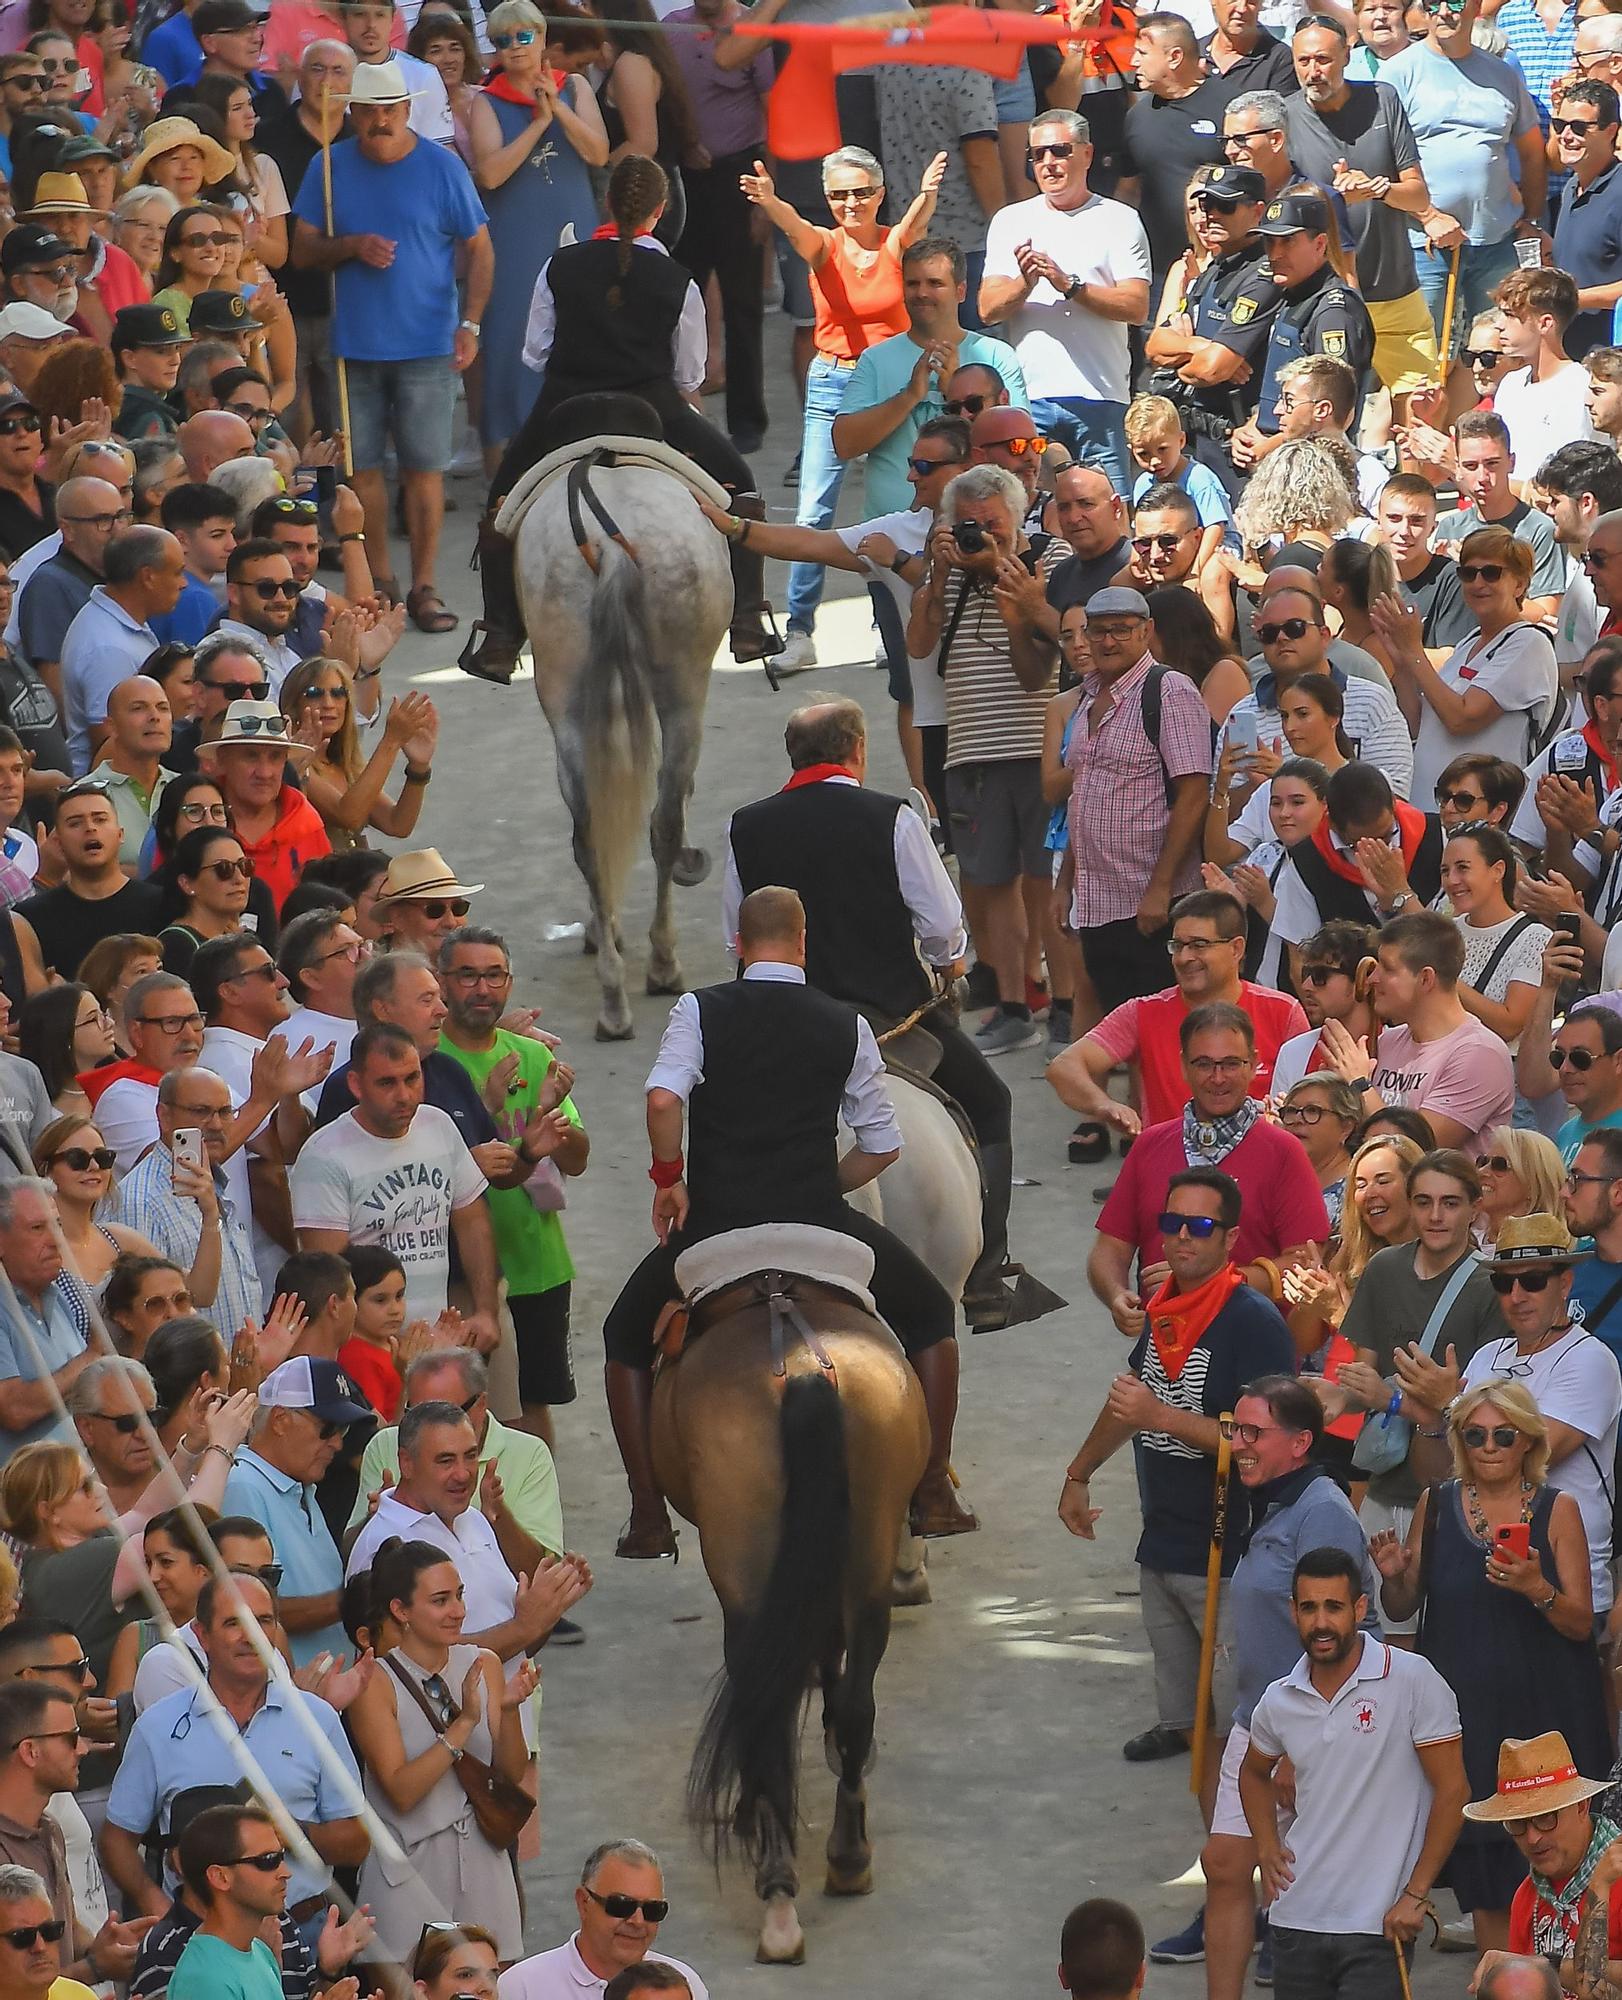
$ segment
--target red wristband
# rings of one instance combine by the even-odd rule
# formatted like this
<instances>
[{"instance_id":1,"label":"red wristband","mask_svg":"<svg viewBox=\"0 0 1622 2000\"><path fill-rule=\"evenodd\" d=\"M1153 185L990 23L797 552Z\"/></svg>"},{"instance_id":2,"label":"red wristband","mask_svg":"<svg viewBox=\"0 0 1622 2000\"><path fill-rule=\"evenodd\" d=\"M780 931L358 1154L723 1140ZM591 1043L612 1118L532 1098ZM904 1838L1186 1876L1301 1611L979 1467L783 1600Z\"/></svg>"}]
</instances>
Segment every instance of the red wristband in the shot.
<instances>
[{"instance_id":1,"label":"red wristband","mask_svg":"<svg viewBox=\"0 0 1622 2000\"><path fill-rule=\"evenodd\" d=\"M649 1171L649 1178L659 1189L668 1189L683 1180L685 1167L683 1155L679 1154L672 1160L652 1159Z\"/></svg>"}]
</instances>

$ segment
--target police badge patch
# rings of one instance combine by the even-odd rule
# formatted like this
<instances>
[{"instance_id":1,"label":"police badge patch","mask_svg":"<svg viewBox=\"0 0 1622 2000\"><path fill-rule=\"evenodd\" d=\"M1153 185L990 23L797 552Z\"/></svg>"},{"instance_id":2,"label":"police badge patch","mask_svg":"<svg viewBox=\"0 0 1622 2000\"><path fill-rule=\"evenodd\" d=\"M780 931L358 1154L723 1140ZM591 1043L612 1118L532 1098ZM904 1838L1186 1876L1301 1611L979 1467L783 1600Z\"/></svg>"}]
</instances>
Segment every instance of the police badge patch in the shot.
<instances>
[{"instance_id":1,"label":"police badge patch","mask_svg":"<svg viewBox=\"0 0 1622 2000\"><path fill-rule=\"evenodd\" d=\"M1330 356L1343 358L1346 352L1346 336L1343 330L1334 329L1325 331L1322 335L1323 352Z\"/></svg>"},{"instance_id":2,"label":"police badge patch","mask_svg":"<svg viewBox=\"0 0 1622 2000\"><path fill-rule=\"evenodd\" d=\"M1234 301L1230 316L1232 325L1242 325L1248 323L1254 316L1257 309L1257 301L1248 297L1241 296Z\"/></svg>"}]
</instances>

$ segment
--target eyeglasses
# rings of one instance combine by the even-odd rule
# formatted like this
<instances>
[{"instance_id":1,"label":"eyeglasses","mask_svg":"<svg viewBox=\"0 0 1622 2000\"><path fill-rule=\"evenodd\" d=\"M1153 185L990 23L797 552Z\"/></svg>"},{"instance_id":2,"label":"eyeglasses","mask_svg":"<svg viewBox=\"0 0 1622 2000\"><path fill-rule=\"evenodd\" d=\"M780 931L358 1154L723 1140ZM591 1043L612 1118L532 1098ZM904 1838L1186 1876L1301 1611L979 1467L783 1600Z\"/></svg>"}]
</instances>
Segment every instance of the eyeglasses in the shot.
<instances>
[{"instance_id":1,"label":"eyeglasses","mask_svg":"<svg viewBox=\"0 0 1622 2000\"><path fill-rule=\"evenodd\" d=\"M222 803L214 805L185 801L178 808L177 816L190 821L194 826L206 823L222 825L227 823L228 808Z\"/></svg>"},{"instance_id":2,"label":"eyeglasses","mask_svg":"<svg viewBox=\"0 0 1622 2000\"><path fill-rule=\"evenodd\" d=\"M1299 616L1275 622L1271 621L1259 623L1254 627L1256 635L1264 646L1276 643L1281 637L1293 641L1301 639L1310 628L1309 621Z\"/></svg>"},{"instance_id":3,"label":"eyeglasses","mask_svg":"<svg viewBox=\"0 0 1622 2000\"><path fill-rule=\"evenodd\" d=\"M977 416L987 407L990 400L988 396L981 394L945 401L944 409L947 416Z\"/></svg>"},{"instance_id":4,"label":"eyeglasses","mask_svg":"<svg viewBox=\"0 0 1622 2000\"><path fill-rule=\"evenodd\" d=\"M449 914L459 919L466 917L470 910L470 903L465 899L458 898L449 900L438 899L417 901L414 905L428 921L439 921Z\"/></svg>"},{"instance_id":5,"label":"eyeglasses","mask_svg":"<svg viewBox=\"0 0 1622 2000\"><path fill-rule=\"evenodd\" d=\"M1528 1294L1541 1294L1548 1286L1555 1273L1550 1270L1524 1272L1520 1271L1489 1273L1490 1282L1494 1291L1501 1296L1509 1296L1517 1285Z\"/></svg>"},{"instance_id":6,"label":"eyeglasses","mask_svg":"<svg viewBox=\"0 0 1622 2000\"><path fill-rule=\"evenodd\" d=\"M1495 365L1510 358L1505 352L1494 350L1478 350L1467 348L1460 351L1460 357L1467 366L1472 369L1483 368Z\"/></svg>"},{"instance_id":7,"label":"eyeglasses","mask_svg":"<svg viewBox=\"0 0 1622 2000\"><path fill-rule=\"evenodd\" d=\"M1278 1115L1280 1124L1287 1126L1296 1125L1317 1126L1326 1114L1327 1107L1309 1103L1298 1103L1282 1107Z\"/></svg>"},{"instance_id":8,"label":"eyeglasses","mask_svg":"<svg viewBox=\"0 0 1622 2000\"><path fill-rule=\"evenodd\" d=\"M470 988L484 985L500 987L510 983L511 977L510 969L505 968L485 970L459 968L449 972L446 976L452 984Z\"/></svg>"},{"instance_id":9,"label":"eyeglasses","mask_svg":"<svg viewBox=\"0 0 1622 2000\"><path fill-rule=\"evenodd\" d=\"M624 1893L617 1892L604 1896L585 1886L585 1893L595 1902L599 1904L607 1915L618 1920L628 1919L639 1911L647 1922L655 1924L663 1922L669 1912L669 1902L663 1898L636 1898Z\"/></svg>"},{"instance_id":10,"label":"eyeglasses","mask_svg":"<svg viewBox=\"0 0 1622 2000\"><path fill-rule=\"evenodd\" d=\"M52 1944L59 1942L65 1931L65 1920L53 1919L40 1924L10 1928L0 1932L0 1937L12 1948L19 1951L31 1950L39 1939Z\"/></svg>"},{"instance_id":11,"label":"eyeglasses","mask_svg":"<svg viewBox=\"0 0 1622 2000\"><path fill-rule=\"evenodd\" d=\"M258 1854L238 1856L223 1865L231 1866L249 1866L268 1874L275 1872L288 1860L287 1850L281 1846Z\"/></svg>"},{"instance_id":12,"label":"eyeglasses","mask_svg":"<svg viewBox=\"0 0 1622 2000\"><path fill-rule=\"evenodd\" d=\"M918 479L922 479L939 470L962 464L963 460L959 458L944 458L940 460L924 459L909 456L907 463L909 474Z\"/></svg>"},{"instance_id":13,"label":"eyeglasses","mask_svg":"<svg viewBox=\"0 0 1622 2000\"><path fill-rule=\"evenodd\" d=\"M1049 446L1049 439L1040 436L1026 437L1016 436L1008 438L990 441L993 447L1005 449L1016 457L1021 456L1028 452L1039 456L1045 453Z\"/></svg>"},{"instance_id":14,"label":"eyeglasses","mask_svg":"<svg viewBox=\"0 0 1622 2000\"><path fill-rule=\"evenodd\" d=\"M186 1014L157 1017L136 1017L140 1024L156 1026L168 1037L177 1037L188 1028L200 1028L204 1025L202 1013L195 1011Z\"/></svg>"},{"instance_id":15,"label":"eyeglasses","mask_svg":"<svg viewBox=\"0 0 1622 2000\"><path fill-rule=\"evenodd\" d=\"M79 1147L64 1147L52 1156L46 1165L65 1164L71 1171L84 1172L93 1165L103 1171L110 1171L116 1164L116 1154L113 1149L105 1147L90 1149Z\"/></svg>"},{"instance_id":16,"label":"eyeglasses","mask_svg":"<svg viewBox=\"0 0 1622 2000\"><path fill-rule=\"evenodd\" d=\"M1301 967L1301 977L1308 983L1320 989L1327 986L1330 980L1338 976L1351 976L1344 967L1336 965L1320 965Z\"/></svg>"},{"instance_id":17,"label":"eyeglasses","mask_svg":"<svg viewBox=\"0 0 1622 2000\"><path fill-rule=\"evenodd\" d=\"M1583 1174L1573 1169L1564 1176L1563 1185L1574 1187L1586 1184L1609 1185L1621 1177L1611 1174L1603 1175Z\"/></svg>"},{"instance_id":18,"label":"eyeglasses","mask_svg":"<svg viewBox=\"0 0 1622 2000\"><path fill-rule=\"evenodd\" d=\"M223 883L236 876L246 880L252 879L255 873L255 865L251 858L244 856L233 860L221 860L205 864L199 872L214 874L217 879Z\"/></svg>"},{"instance_id":19,"label":"eyeglasses","mask_svg":"<svg viewBox=\"0 0 1622 2000\"><path fill-rule=\"evenodd\" d=\"M1567 118L1551 117L1550 122L1551 130L1557 135L1572 133L1583 133L1596 130L1599 122L1597 118L1592 120L1579 120Z\"/></svg>"},{"instance_id":20,"label":"eyeglasses","mask_svg":"<svg viewBox=\"0 0 1622 2000\"><path fill-rule=\"evenodd\" d=\"M1470 1449L1482 1449L1490 1440L1495 1447L1501 1450L1512 1449L1523 1434L1513 1426L1495 1426L1490 1431L1484 1426L1472 1425L1464 1428L1460 1434L1462 1442Z\"/></svg>"},{"instance_id":21,"label":"eyeglasses","mask_svg":"<svg viewBox=\"0 0 1622 2000\"><path fill-rule=\"evenodd\" d=\"M9 436L25 433L38 433L42 429L41 420L36 413L30 411L13 414L0 419L0 436Z\"/></svg>"},{"instance_id":22,"label":"eyeglasses","mask_svg":"<svg viewBox=\"0 0 1622 2000\"><path fill-rule=\"evenodd\" d=\"M233 414L250 424L262 424L268 422L272 413L268 407L262 408L256 405L241 403L231 403L223 406L227 413Z\"/></svg>"},{"instance_id":23,"label":"eyeglasses","mask_svg":"<svg viewBox=\"0 0 1622 2000\"><path fill-rule=\"evenodd\" d=\"M302 588L292 577L285 579L259 578L250 580L250 586L263 602L279 596L297 600Z\"/></svg>"},{"instance_id":24,"label":"eyeglasses","mask_svg":"<svg viewBox=\"0 0 1622 2000\"><path fill-rule=\"evenodd\" d=\"M1027 147L1027 160L1033 164L1049 159L1064 160L1072 157L1076 149L1072 142L1051 142L1043 144L1035 144Z\"/></svg>"},{"instance_id":25,"label":"eyeglasses","mask_svg":"<svg viewBox=\"0 0 1622 2000\"><path fill-rule=\"evenodd\" d=\"M1132 547L1141 556L1147 556L1151 551L1156 549L1165 554L1170 554L1178 548L1186 534L1163 533L1158 535L1132 538Z\"/></svg>"},{"instance_id":26,"label":"eyeglasses","mask_svg":"<svg viewBox=\"0 0 1622 2000\"><path fill-rule=\"evenodd\" d=\"M1167 1211L1158 1216L1157 1225L1162 1236L1172 1237L1185 1232L1195 1240L1206 1241L1223 1225L1215 1218L1185 1215Z\"/></svg>"},{"instance_id":27,"label":"eyeglasses","mask_svg":"<svg viewBox=\"0 0 1622 2000\"><path fill-rule=\"evenodd\" d=\"M1607 552L1590 547L1582 552L1580 560L1585 568L1602 568L1617 558L1617 552Z\"/></svg>"},{"instance_id":28,"label":"eyeglasses","mask_svg":"<svg viewBox=\"0 0 1622 2000\"><path fill-rule=\"evenodd\" d=\"M1277 1425L1261 1425L1238 1422L1228 1417L1218 1418L1220 1436L1229 1441L1254 1446L1264 1434L1281 1433L1285 1427Z\"/></svg>"},{"instance_id":29,"label":"eyeglasses","mask_svg":"<svg viewBox=\"0 0 1622 2000\"><path fill-rule=\"evenodd\" d=\"M1179 953L1190 952L1201 954L1218 949L1221 945L1235 941L1230 939L1218 939L1199 937L1174 937L1167 941L1166 948L1168 955L1175 958Z\"/></svg>"},{"instance_id":30,"label":"eyeglasses","mask_svg":"<svg viewBox=\"0 0 1622 2000\"><path fill-rule=\"evenodd\" d=\"M268 678L250 682L221 682L203 679L201 685L212 690L226 694L229 700L249 699L259 701L267 699L270 691ZM190 808L182 805L181 812L190 812Z\"/></svg>"},{"instance_id":31,"label":"eyeglasses","mask_svg":"<svg viewBox=\"0 0 1622 2000\"><path fill-rule=\"evenodd\" d=\"M1558 1071L1569 1062L1572 1068L1580 1073L1589 1070L1600 1058L1596 1053L1582 1048L1568 1049L1557 1045L1550 1050L1548 1059L1552 1068Z\"/></svg>"},{"instance_id":32,"label":"eyeglasses","mask_svg":"<svg viewBox=\"0 0 1622 2000\"><path fill-rule=\"evenodd\" d=\"M273 512L278 519L298 521L302 523L314 523L318 518L319 509L316 503L287 496L280 496L267 503L267 511Z\"/></svg>"},{"instance_id":33,"label":"eyeglasses","mask_svg":"<svg viewBox=\"0 0 1622 2000\"><path fill-rule=\"evenodd\" d=\"M508 34L490 35L490 42L493 49L500 52L513 48L525 48L533 45L537 38L535 30L526 28L516 30Z\"/></svg>"},{"instance_id":34,"label":"eyeglasses","mask_svg":"<svg viewBox=\"0 0 1622 2000\"><path fill-rule=\"evenodd\" d=\"M1234 1077L1253 1066L1254 1057L1209 1058L1203 1057L1186 1058L1187 1066L1194 1074L1203 1077L1217 1076Z\"/></svg>"},{"instance_id":35,"label":"eyeglasses","mask_svg":"<svg viewBox=\"0 0 1622 2000\"><path fill-rule=\"evenodd\" d=\"M340 957L348 958L351 963L358 963L364 952L365 948L363 941L356 941L318 955L316 963L324 963Z\"/></svg>"},{"instance_id":36,"label":"eyeglasses","mask_svg":"<svg viewBox=\"0 0 1622 2000\"><path fill-rule=\"evenodd\" d=\"M1500 1822L1505 1831L1512 1839L1525 1837L1528 1831L1546 1833L1554 1830L1559 1818L1559 1810L1526 1819L1507 1819Z\"/></svg>"},{"instance_id":37,"label":"eyeglasses","mask_svg":"<svg viewBox=\"0 0 1622 2000\"><path fill-rule=\"evenodd\" d=\"M830 206L837 206L849 203L861 203L878 198L883 192L882 188L871 186L863 186L855 188L842 190L825 190L825 196Z\"/></svg>"},{"instance_id":38,"label":"eyeglasses","mask_svg":"<svg viewBox=\"0 0 1622 2000\"><path fill-rule=\"evenodd\" d=\"M273 983L280 975L277 967L274 962L267 959L264 963L245 968L238 972L222 977L218 983L224 984L250 978L261 978Z\"/></svg>"},{"instance_id":39,"label":"eyeglasses","mask_svg":"<svg viewBox=\"0 0 1622 2000\"><path fill-rule=\"evenodd\" d=\"M1438 788L1435 794L1438 808L1450 808L1462 812L1473 812L1485 808L1485 799L1479 794L1457 790L1450 791Z\"/></svg>"},{"instance_id":40,"label":"eyeglasses","mask_svg":"<svg viewBox=\"0 0 1622 2000\"><path fill-rule=\"evenodd\" d=\"M225 247L236 240L233 233L221 230L214 231L196 231L183 234L176 238L177 247Z\"/></svg>"},{"instance_id":41,"label":"eyeglasses","mask_svg":"<svg viewBox=\"0 0 1622 2000\"><path fill-rule=\"evenodd\" d=\"M76 525L88 525L104 532L111 532L122 523L133 521L133 509L125 508L113 513L105 513L82 516L59 516L59 520Z\"/></svg>"},{"instance_id":42,"label":"eyeglasses","mask_svg":"<svg viewBox=\"0 0 1622 2000\"><path fill-rule=\"evenodd\" d=\"M138 1430L142 1421L142 1414L129 1412L112 1415L100 1412L88 1413L97 1420L107 1423L120 1435L132 1435ZM88 1672L88 1661L84 1667Z\"/></svg>"},{"instance_id":43,"label":"eyeglasses","mask_svg":"<svg viewBox=\"0 0 1622 2000\"><path fill-rule=\"evenodd\" d=\"M1461 563L1458 566L1458 577L1463 584L1479 580L1489 583L1497 583L1505 575L1504 565L1492 563L1471 564Z\"/></svg>"},{"instance_id":44,"label":"eyeglasses","mask_svg":"<svg viewBox=\"0 0 1622 2000\"><path fill-rule=\"evenodd\" d=\"M1268 136L1271 132L1283 128L1257 128L1253 131L1224 134L1223 141L1224 148L1244 149L1262 136Z\"/></svg>"},{"instance_id":45,"label":"eyeglasses","mask_svg":"<svg viewBox=\"0 0 1622 2000\"><path fill-rule=\"evenodd\" d=\"M43 264L25 266L18 271L18 277L47 280L59 287L74 275L70 267L63 263L49 265Z\"/></svg>"},{"instance_id":46,"label":"eyeglasses","mask_svg":"<svg viewBox=\"0 0 1622 2000\"><path fill-rule=\"evenodd\" d=\"M171 1109L200 1123L209 1122L226 1122L233 1116L231 1104L213 1105L184 1104L177 1100Z\"/></svg>"}]
</instances>

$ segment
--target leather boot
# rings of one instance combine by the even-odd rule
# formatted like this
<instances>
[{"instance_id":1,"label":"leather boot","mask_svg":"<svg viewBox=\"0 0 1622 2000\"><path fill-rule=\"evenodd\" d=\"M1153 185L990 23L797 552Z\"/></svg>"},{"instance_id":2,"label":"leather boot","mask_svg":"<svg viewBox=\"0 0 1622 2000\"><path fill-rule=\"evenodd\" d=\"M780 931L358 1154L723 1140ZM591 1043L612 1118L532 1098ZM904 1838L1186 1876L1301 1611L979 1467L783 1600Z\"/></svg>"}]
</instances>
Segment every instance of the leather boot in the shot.
<instances>
[{"instance_id":1,"label":"leather boot","mask_svg":"<svg viewBox=\"0 0 1622 2000\"><path fill-rule=\"evenodd\" d=\"M993 1142L979 1147L983 1183L982 1214L983 1249L965 1285L962 1304L972 1332L993 1331L1042 1316L1068 1303L1009 1260L1007 1230L1013 1180L1013 1148L1011 1142Z\"/></svg>"},{"instance_id":2,"label":"leather boot","mask_svg":"<svg viewBox=\"0 0 1622 2000\"><path fill-rule=\"evenodd\" d=\"M930 1457L925 1473L913 1497L911 1511L913 1532L926 1537L937 1537L977 1531L978 1517L961 1501L951 1469L951 1449L958 1397L959 1356L955 1339L941 1340L909 1357L923 1390L930 1427Z\"/></svg>"},{"instance_id":3,"label":"leather boot","mask_svg":"<svg viewBox=\"0 0 1622 2000\"><path fill-rule=\"evenodd\" d=\"M767 660L783 650L784 642L777 634L765 588L763 556L736 539L729 546L735 600L728 641L735 661ZM734 513L742 520L763 522L767 519L765 499L756 492L736 495L731 503Z\"/></svg>"},{"instance_id":4,"label":"leather boot","mask_svg":"<svg viewBox=\"0 0 1622 2000\"><path fill-rule=\"evenodd\" d=\"M630 1524L615 1549L617 1558L648 1559L677 1555L676 1537L653 1467L651 1432L653 1380L651 1371L608 1360L605 1366L605 1389L614 1434L627 1475L631 1498Z\"/></svg>"},{"instance_id":5,"label":"leather boot","mask_svg":"<svg viewBox=\"0 0 1622 2000\"><path fill-rule=\"evenodd\" d=\"M481 518L477 533L475 560L480 576L483 601L483 617L474 623L457 663L463 672L503 685L511 683L526 635L516 587L514 543L495 528L496 511L492 509Z\"/></svg>"}]
</instances>

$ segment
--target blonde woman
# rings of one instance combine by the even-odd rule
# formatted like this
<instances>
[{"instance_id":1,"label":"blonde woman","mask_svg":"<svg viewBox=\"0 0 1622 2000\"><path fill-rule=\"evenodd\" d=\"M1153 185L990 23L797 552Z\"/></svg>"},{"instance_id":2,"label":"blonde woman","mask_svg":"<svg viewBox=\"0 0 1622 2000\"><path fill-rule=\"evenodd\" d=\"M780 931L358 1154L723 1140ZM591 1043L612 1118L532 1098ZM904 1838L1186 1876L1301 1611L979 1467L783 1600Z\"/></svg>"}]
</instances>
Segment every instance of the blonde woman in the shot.
<instances>
[{"instance_id":1,"label":"blonde woman","mask_svg":"<svg viewBox=\"0 0 1622 2000\"><path fill-rule=\"evenodd\" d=\"M1465 1764L1474 1797L1491 1795L1501 1741L1563 1730L1580 1769L1609 1770L1612 1754L1593 1626L1589 1549L1577 1501L1547 1485L1550 1454L1547 1424L1528 1389L1518 1381L1496 1376L1462 1392L1447 1417L1454 1477L1422 1493L1405 1541L1388 1529L1371 1535L1369 1552L1382 1576L1382 1609L1388 1621L1405 1622L1420 1614L1416 1647L1445 1677L1459 1701ZM1508 1948L1510 1901L1526 1869L1502 1826L1468 1820L1439 1882L1451 1888L1473 1923L1478 1950Z\"/></svg>"},{"instance_id":2,"label":"blonde woman","mask_svg":"<svg viewBox=\"0 0 1622 2000\"><path fill-rule=\"evenodd\" d=\"M1483 1188L1476 1206L1478 1239L1485 1248L1495 1244L1501 1224L1510 1217L1537 1214L1560 1214L1566 1167L1558 1148L1541 1133L1502 1126L1492 1129L1475 1161Z\"/></svg>"},{"instance_id":3,"label":"blonde woman","mask_svg":"<svg viewBox=\"0 0 1622 2000\"><path fill-rule=\"evenodd\" d=\"M377 745L368 758L361 749L355 720L353 678L347 664L328 656L312 656L289 673L278 698L296 736L320 753L303 778L303 788L321 816L334 849L363 845L366 827L397 839L407 839L417 825L437 743L438 717L430 698L414 690L391 701ZM404 755L404 781L397 797L389 798L383 787L396 760Z\"/></svg>"},{"instance_id":4,"label":"blonde woman","mask_svg":"<svg viewBox=\"0 0 1622 2000\"><path fill-rule=\"evenodd\" d=\"M1327 549L1360 512L1353 484L1348 478L1343 457L1326 438L1309 437L1287 441L1267 456L1252 473L1235 512L1235 523L1248 553L1258 556L1268 545L1304 541Z\"/></svg>"}]
</instances>

